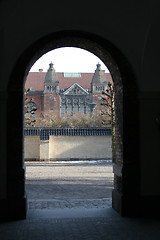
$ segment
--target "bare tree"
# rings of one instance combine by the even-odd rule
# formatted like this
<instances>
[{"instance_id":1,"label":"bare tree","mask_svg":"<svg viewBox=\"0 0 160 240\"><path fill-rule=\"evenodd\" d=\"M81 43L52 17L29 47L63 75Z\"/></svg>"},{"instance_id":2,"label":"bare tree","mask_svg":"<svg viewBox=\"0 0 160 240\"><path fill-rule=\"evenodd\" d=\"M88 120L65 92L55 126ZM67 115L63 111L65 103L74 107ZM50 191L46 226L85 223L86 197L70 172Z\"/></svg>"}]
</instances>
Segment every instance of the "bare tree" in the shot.
<instances>
[{"instance_id":1,"label":"bare tree","mask_svg":"<svg viewBox=\"0 0 160 240\"><path fill-rule=\"evenodd\" d=\"M35 113L37 109L35 105L33 103L33 99L28 97L27 95L30 91L30 89L25 89L24 94L24 126L27 127L31 127L35 126L36 120L34 116Z\"/></svg>"},{"instance_id":2,"label":"bare tree","mask_svg":"<svg viewBox=\"0 0 160 240\"><path fill-rule=\"evenodd\" d=\"M101 113L104 118L103 121L105 124L106 118L108 122L107 116L108 117L111 125L112 131L112 157L114 160L115 152L115 117L114 100L114 85L112 83L108 82L108 86L107 90L102 92L104 95L104 97L102 99L101 105L105 107L105 111L104 109Z\"/></svg>"}]
</instances>

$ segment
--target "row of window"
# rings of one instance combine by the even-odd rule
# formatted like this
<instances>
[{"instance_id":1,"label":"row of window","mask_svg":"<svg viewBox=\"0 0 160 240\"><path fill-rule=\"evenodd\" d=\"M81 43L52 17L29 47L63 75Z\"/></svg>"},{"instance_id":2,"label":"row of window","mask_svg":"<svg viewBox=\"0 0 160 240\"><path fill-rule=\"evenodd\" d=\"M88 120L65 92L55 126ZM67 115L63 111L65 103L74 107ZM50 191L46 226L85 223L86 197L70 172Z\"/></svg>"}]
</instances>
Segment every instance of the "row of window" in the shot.
<instances>
[{"instance_id":1,"label":"row of window","mask_svg":"<svg viewBox=\"0 0 160 240\"><path fill-rule=\"evenodd\" d=\"M85 104L81 103L82 104L77 104L79 102L73 102L76 104L72 104L70 103L72 102L68 102L71 104L65 105L67 104L61 104L60 111L61 109L61 115L65 114L66 113L73 113L78 112L86 114L87 113L91 113L91 110L89 106ZM37 107L35 103L33 102L28 103L29 107L27 108L30 110L37 109ZM49 102L50 104L50 110L54 110L54 103L52 97Z\"/></svg>"},{"instance_id":2,"label":"row of window","mask_svg":"<svg viewBox=\"0 0 160 240\"><path fill-rule=\"evenodd\" d=\"M91 99L82 98L62 98L61 100L61 104L84 104L88 101L86 100L90 100Z\"/></svg>"},{"instance_id":3,"label":"row of window","mask_svg":"<svg viewBox=\"0 0 160 240\"><path fill-rule=\"evenodd\" d=\"M61 112L61 115L66 114L75 113L79 112L84 114L91 113L91 110L89 106L81 105L80 106L76 105L71 105L65 106L67 105L61 105L61 110L60 108Z\"/></svg>"},{"instance_id":4,"label":"row of window","mask_svg":"<svg viewBox=\"0 0 160 240\"><path fill-rule=\"evenodd\" d=\"M104 91L104 89L105 91L104 86L96 86L95 90L96 89L98 91Z\"/></svg>"}]
</instances>

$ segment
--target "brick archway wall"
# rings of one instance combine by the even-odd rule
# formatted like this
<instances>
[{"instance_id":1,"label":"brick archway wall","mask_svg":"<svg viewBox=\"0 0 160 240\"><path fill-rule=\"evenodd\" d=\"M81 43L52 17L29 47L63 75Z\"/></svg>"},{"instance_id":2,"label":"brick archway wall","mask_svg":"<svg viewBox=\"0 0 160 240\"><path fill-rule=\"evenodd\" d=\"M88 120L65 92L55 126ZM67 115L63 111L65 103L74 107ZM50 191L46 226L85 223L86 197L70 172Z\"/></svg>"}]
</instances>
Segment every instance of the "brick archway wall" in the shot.
<instances>
[{"instance_id":1,"label":"brick archway wall","mask_svg":"<svg viewBox=\"0 0 160 240\"><path fill-rule=\"evenodd\" d=\"M139 187L140 189L139 176L139 157L138 141L137 141L139 133L138 124L136 121L138 112L138 93L133 73L129 64L121 52L117 48L107 41L95 35L81 32L71 31L67 31L65 32L59 32L45 37L39 40L23 52L13 70L8 87L8 108L7 112L8 138L7 147L8 145L7 168L7 196L10 213L14 217L19 212L18 218L25 218L26 216L25 178L25 173L23 163L23 90L26 76L30 68L36 60L48 51L61 47L78 47L90 51L100 58L107 66L112 76L115 87L115 105L116 127L116 152L114 162L114 187L112 200L114 209L124 216L137 215L136 210L138 205ZM13 100L17 110L15 119L15 109L10 107Z\"/></svg>"}]
</instances>

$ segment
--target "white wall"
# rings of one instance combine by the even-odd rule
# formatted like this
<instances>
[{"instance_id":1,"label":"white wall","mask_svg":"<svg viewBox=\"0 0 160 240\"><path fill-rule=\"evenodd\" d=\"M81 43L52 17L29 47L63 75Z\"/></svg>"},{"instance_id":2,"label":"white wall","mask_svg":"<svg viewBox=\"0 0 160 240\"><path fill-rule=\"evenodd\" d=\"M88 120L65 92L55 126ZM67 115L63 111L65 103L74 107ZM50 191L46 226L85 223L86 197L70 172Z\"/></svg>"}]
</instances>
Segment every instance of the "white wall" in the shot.
<instances>
[{"instance_id":1,"label":"white wall","mask_svg":"<svg viewBox=\"0 0 160 240\"><path fill-rule=\"evenodd\" d=\"M38 136L25 136L24 139L24 158L27 159L40 159L40 137Z\"/></svg>"},{"instance_id":2,"label":"white wall","mask_svg":"<svg viewBox=\"0 0 160 240\"><path fill-rule=\"evenodd\" d=\"M49 140L41 140L40 143L39 147L40 149L40 159L37 159L42 161L45 160L49 160Z\"/></svg>"},{"instance_id":3,"label":"white wall","mask_svg":"<svg viewBox=\"0 0 160 240\"><path fill-rule=\"evenodd\" d=\"M41 160L57 160L80 159L111 159L112 157L111 140L111 136L50 136L49 142L48 140L46 140L40 141L39 136L25 136L24 145L25 159L27 160L31 159L36 160L34 159Z\"/></svg>"},{"instance_id":4,"label":"white wall","mask_svg":"<svg viewBox=\"0 0 160 240\"><path fill-rule=\"evenodd\" d=\"M69 159L71 158L76 159L78 158L83 159L110 159L112 158L111 147L111 136L50 136L50 159Z\"/></svg>"}]
</instances>

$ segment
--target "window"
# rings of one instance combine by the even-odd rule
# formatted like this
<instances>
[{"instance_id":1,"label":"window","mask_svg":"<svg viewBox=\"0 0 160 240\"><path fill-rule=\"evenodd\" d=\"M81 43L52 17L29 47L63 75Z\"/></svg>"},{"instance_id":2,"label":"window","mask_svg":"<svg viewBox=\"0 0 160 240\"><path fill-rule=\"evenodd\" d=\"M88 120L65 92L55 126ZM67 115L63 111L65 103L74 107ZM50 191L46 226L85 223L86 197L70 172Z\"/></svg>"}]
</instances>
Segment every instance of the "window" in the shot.
<instances>
[{"instance_id":1,"label":"window","mask_svg":"<svg viewBox=\"0 0 160 240\"><path fill-rule=\"evenodd\" d=\"M80 105L79 111L80 113L84 113L85 112L84 109L85 111L84 105Z\"/></svg>"},{"instance_id":2,"label":"window","mask_svg":"<svg viewBox=\"0 0 160 240\"><path fill-rule=\"evenodd\" d=\"M78 112L78 105L74 105L73 111L74 113Z\"/></svg>"},{"instance_id":3,"label":"window","mask_svg":"<svg viewBox=\"0 0 160 240\"><path fill-rule=\"evenodd\" d=\"M67 104L70 104L68 105L72 104L72 99L68 98L67 100Z\"/></svg>"},{"instance_id":4,"label":"window","mask_svg":"<svg viewBox=\"0 0 160 240\"><path fill-rule=\"evenodd\" d=\"M86 114L91 113L90 107L88 106L86 106Z\"/></svg>"},{"instance_id":5,"label":"window","mask_svg":"<svg viewBox=\"0 0 160 240\"><path fill-rule=\"evenodd\" d=\"M64 73L64 77L72 77L77 78L81 77L81 74L79 73Z\"/></svg>"},{"instance_id":6,"label":"window","mask_svg":"<svg viewBox=\"0 0 160 240\"><path fill-rule=\"evenodd\" d=\"M73 112L72 105L68 105L67 108L67 113L72 113Z\"/></svg>"},{"instance_id":7,"label":"window","mask_svg":"<svg viewBox=\"0 0 160 240\"><path fill-rule=\"evenodd\" d=\"M54 108L54 100L53 96L50 96L50 110L53 110Z\"/></svg>"},{"instance_id":8,"label":"window","mask_svg":"<svg viewBox=\"0 0 160 240\"><path fill-rule=\"evenodd\" d=\"M66 107L67 106L63 105L61 107L61 115L65 114L66 112Z\"/></svg>"},{"instance_id":9,"label":"window","mask_svg":"<svg viewBox=\"0 0 160 240\"><path fill-rule=\"evenodd\" d=\"M76 106L79 102L79 99L75 98L77 99L73 99L75 100L73 101Z\"/></svg>"}]
</instances>

